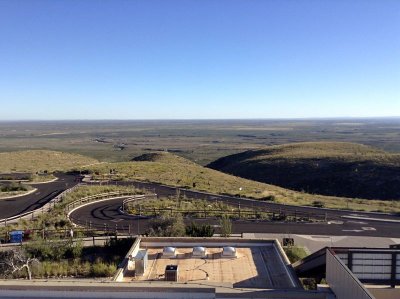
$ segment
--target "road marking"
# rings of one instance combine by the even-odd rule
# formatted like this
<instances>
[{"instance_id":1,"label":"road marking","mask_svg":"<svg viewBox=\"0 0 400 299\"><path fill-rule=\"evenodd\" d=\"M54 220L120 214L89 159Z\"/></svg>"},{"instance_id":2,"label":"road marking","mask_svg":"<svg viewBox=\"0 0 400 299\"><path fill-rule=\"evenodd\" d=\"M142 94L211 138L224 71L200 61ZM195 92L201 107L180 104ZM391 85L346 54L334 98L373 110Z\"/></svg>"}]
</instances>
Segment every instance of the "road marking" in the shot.
<instances>
[{"instance_id":1,"label":"road marking","mask_svg":"<svg viewBox=\"0 0 400 299\"><path fill-rule=\"evenodd\" d=\"M363 230L371 231L375 231L377 230L373 227L362 227Z\"/></svg>"},{"instance_id":2,"label":"road marking","mask_svg":"<svg viewBox=\"0 0 400 299\"><path fill-rule=\"evenodd\" d=\"M341 230L344 232L364 232L364 230L359 230L356 229L352 230Z\"/></svg>"},{"instance_id":3,"label":"road marking","mask_svg":"<svg viewBox=\"0 0 400 299\"><path fill-rule=\"evenodd\" d=\"M119 219L114 219L109 221L115 222L119 222L123 220L124 219L117 218Z\"/></svg>"},{"instance_id":4,"label":"road marking","mask_svg":"<svg viewBox=\"0 0 400 299\"><path fill-rule=\"evenodd\" d=\"M343 218L357 219L362 220L374 221L387 222L396 223L400 223L400 220L391 219L381 218L374 218L364 217L348 216L340 216Z\"/></svg>"},{"instance_id":5,"label":"road marking","mask_svg":"<svg viewBox=\"0 0 400 299\"><path fill-rule=\"evenodd\" d=\"M335 221L328 221L328 224L336 224L340 225L344 223L343 221L337 221L333 220Z\"/></svg>"},{"instance_id":6,"label":"road marking","mask_svg":"<svg viewBox=\"0 0 400 299\"><path fill-rule=\"evenodd\" d=\"M362 224L367 224L367 222L357 221L347 221L347 223Z\"/></svg>"}]
</instances>

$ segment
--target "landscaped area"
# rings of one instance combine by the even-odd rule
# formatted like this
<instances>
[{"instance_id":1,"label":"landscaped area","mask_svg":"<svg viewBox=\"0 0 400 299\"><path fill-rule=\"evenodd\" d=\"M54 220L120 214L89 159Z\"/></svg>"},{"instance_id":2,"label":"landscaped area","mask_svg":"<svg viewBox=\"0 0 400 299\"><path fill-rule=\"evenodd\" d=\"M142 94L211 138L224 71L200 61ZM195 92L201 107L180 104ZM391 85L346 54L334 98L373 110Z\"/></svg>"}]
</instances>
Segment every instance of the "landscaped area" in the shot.
<instances>
[{"instance_id":1,"label":"landscaped area","mask_svg":"<svg viewBox=\"0 0 400 299\"><path fill-rule=\"evenodd\" d=\"M26 194L31 191L35 189L30 186L25 184L24 184L12 182L13 183L0 183L0 199L5 198L23 195L24 194Z\"/></svg>"},{"instance_id":2,"label":"landscaped area","mask_svg":"<svg viewBox=\"0 0 400 299\"><path fill-rule=\"evenodd\" d=\"M110 239L105 246L92 246L84 247L82 241L75 241L68 239L42 239L32 240L21 247L13 250L0 252L0 258L3 262L0 265L0 278L68 278L109 277L113 276L119 263L121 263L126 253L133 243L135 239Z\"/></svg>"}]
</instances>

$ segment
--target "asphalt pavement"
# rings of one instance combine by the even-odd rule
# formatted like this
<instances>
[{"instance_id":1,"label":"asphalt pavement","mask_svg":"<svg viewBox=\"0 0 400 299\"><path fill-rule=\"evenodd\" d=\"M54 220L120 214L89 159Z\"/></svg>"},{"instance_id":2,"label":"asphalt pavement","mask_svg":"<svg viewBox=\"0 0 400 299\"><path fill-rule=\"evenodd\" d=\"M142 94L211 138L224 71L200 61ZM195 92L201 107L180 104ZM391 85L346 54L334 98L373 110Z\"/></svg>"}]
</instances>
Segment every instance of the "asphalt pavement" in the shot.
<instances>
[{"instance_id":1,"label":"asphalt pavement","mask_svg":"<svg viewBox=\"0 0 400 299\"><path fill-rule=\"evenodd\" d=\"M31 184L32 187L37 189L35 192L24 196L15 197L7 199L0 199L0 219L4 219L9 218L16 215L34 210L40 208L52 199L65 190L71 188L79 183L76 179L75 175L64 174L62 173L55 174L58 180L49 183Z\"/></svg>"},{"instance_id":2,"label":"asphalt pavement","mask_svg":"<svg viewBox=\"0 0 400 299\"><path fill-rule=\"evenodd\" d=\"M309 207L293 206L243 198L211 194L197 191L181 189L181 195L191 198L218 201L233 205L237 205L244 209L249 208L267 212L286 213L291 215L304 216L326 220L326 222L313 223L253 221L237 220L233 221L233 233L272 233L299 234L365 236L400 237L400 216L377 213L355 212L351 211L324 209ZM96 202L77 209L70 215L72 220L78 224L101 228L106 228L112 231L116 229L121 232L144 233L148 226L149 219L138 219L134 217L121 214L119 210L123 199L114 199L108 201ZM0 219L7 218L39 208L65 190L74 186L78 183L75 175L57 174L58 181L31 185L38 190L30 195L0 200ZM160 196L176 196L176 188L153 183L131 181L129 182L115 182L111 184L129 186L147 190ZM218 219L197 219L194 221L210 223L215 226L218 231ZM194 219L186 219L187 223ZM373 219L380 219L380 222ZM350 216L356 218L346 218Z\"/></svg>"},{"instance_id":3,"label":"asphalt pavement","mask_svg":"<svg viewBox=\"0 0 400 299\"><path fill-rule=\"evenodd\" d=\"M365 220L367 218L379 218L383 220L396 221L400 221L400 217L393 215L387 215L376 213L357 213L350 211L333 210L283 205L273 203L226 196L214 195L188 190L182 190L181 195L185 194L189 198L217 200L232 204L241 204L242 207L250 206L261 210L281 212L284 211L292 213L306 213L313 217L318 216L326 218L327 222L309 223L254 221L237 220L233 221L232 229L233 233L273 233L296 234L331 235L338 236L344 235L353 236L400 237L400 222L373 221ZM70 214L71 220L77 224L106 229L113 231L136 233L144 234L149 226L149 219L140 219L136 217L121 214L120 209L123 199L113 199L108 201L95 202L77 209ZM176 188L151 183L135 182L119 182L115 184L130 185L156 193L160 196L176 195ZM215 219L196 219L196 222L213 224L218 231L219 220ZM347 219L342 216L356 215L363 218L362 222L356 219ZM185 219L188 223L194 220L194 219Z\"/></svg>"}]
</instances>

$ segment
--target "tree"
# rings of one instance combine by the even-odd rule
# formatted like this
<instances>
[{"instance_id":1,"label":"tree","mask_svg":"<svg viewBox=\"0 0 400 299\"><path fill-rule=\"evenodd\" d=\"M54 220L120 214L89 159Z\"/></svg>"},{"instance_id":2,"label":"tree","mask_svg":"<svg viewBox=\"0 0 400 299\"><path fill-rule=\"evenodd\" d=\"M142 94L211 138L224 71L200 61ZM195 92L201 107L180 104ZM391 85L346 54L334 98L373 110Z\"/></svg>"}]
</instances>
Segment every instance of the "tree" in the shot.
<instances>
[{"instance_id":1,"label":"tree","mask_svg":"<svg viewBox=\"0 0 400 299\"><path fill-rule=\"evenodd\" d=\"M22 249L15 249L4 253L4 254L1 260L0 265L1 272L3 272L6 276L23 271L25 268L27 272L27 277L30 281L32 279L32 275L31 266L35 263L39 264L40 263L38 259L29 257L26 252Z\"/></svg>"},{"instance_id":2,"label":"tree","mask_svg":"<svg viewBox=\"0 0 400 299\"><path fill-rule=\"evenodd\" d=\"M221 236L224 237L228 237L231 235L232 231L232 223L229 217L225 215L220 219L221 232Z\"/></svg>"},{"instance_id":3,"label":"tree","mask_svg":"<svg viewBox=\"0 0 400 299\"><path fill-rule=\"evenodd\" d=\"M177 212L173 217L169 215L163 215L150 221L150 225L149 229L147 233L151 236L166 237L176 237L185 236L185 227L182 215Z\"/></svg>"}]
</instances>

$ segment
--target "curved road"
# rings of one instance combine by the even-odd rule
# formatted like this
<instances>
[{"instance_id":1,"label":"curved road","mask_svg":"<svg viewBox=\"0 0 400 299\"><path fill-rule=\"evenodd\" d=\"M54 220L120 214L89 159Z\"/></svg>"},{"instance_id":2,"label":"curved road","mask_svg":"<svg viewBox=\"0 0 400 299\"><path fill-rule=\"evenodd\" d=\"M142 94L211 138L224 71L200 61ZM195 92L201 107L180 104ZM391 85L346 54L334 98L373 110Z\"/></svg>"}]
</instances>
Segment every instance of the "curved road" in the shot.
<instances>
[{"instance_id":1,"label":"curved road","mask_svg":"<svg viewBox=\"0 0 400 299\"><path fill-rule=\"evenodd\" d=\"M37 209L44 205L59 194L68 189L74 186L79 183L76 176L67 174L57 173L59 174L55 174L58 180L51 182L47 183L35 184L31 184L32 187L37 189L35 192L24 196L15 197L7 199L0 199L0 219L4 219Z\"/></svg>"},{"instance_id":2,"label":"curved road","mask_svg":"<svg viewBox=\"0 0 400 299\"><path fill-rule=\"evenodd\" d=\"M290 206L267 202L218 195L214 195L188 190L182 190L180 194L184 194L189 198L194 198L223 201L227 203L241 205L241 207L252 207L267 211L284 212L309 215L316 217L327 219L329 223L294 223L238 220L233 222L233 233L276 233L299 234L332 235L349 235L368 236L391 237L400 237L400 217L392 215L384 215L377 213L365 213L336 210L320 209L309 207ZM77 224L84 225L90 225L97 228L106 228L110 230L117 230L121 232L144 233L148 225L148 219L140 219L133 217L120 214L119 209L121 207L123 199L115 199L107 201L95 202L77 209L70 214L71 220ZM152 183L134 182L118 182L117 185L131 185L138 188L146 189L161 196L176 195L176 188ZM216 225L218 224L218 220L209 219L205 220L203 219L196 222L205 222ZM366 219L353 219L343 218L343 216L352 216L356 215ZM389 220L387 221L377 221L369 220L366 218L379 218ZM389 222L391 219L399 222Z\"/></svg>"},{"instance_id":3,"label":"curved road","mask_svg":"<svg viewBox=\"0 0 400 299\"><path fill-rule=\"evenodd\" d=\"M276 233L299 234L342 235L374 236L389 237L400 237L400 222L385 222L368 220L368 218L377 218L400 221L400 217L392 215L384 215L377 213L368 213L322 209L307 207L292 206L234 197L210 194L191 190L181 189L181 194L189 198L216 200L235 205L239 205L243 208L256 208L262 211L291 213L300 216L305 215L327 220L333 224L321 223L310 224L302 223L287 223L259 221L247 221L239 220L233 222L233 233ZM144 233L147 227L148 219L140 219L120 214L119 209L123 199L115 199L110 201L96 202L78 209L71 214L71 218L76 224L86 225L90 223L93 227L104 228L135 233ZM78 183L76 175L56 174L58 180L53 182L31 185L38 190L30 195L0 200L0 219L8 218L26 212L39 208L65 190L74 186ZM160 196L176 196L176 188L157 184L133 181L131 182L114 182L113 184L136 187L156 193ZM219 220L208 219L210 220L195 220L199 222L205 222L217 225ZM366 219L351 219L342 217L356 215Z\"/></svg>"}]
</instances>

